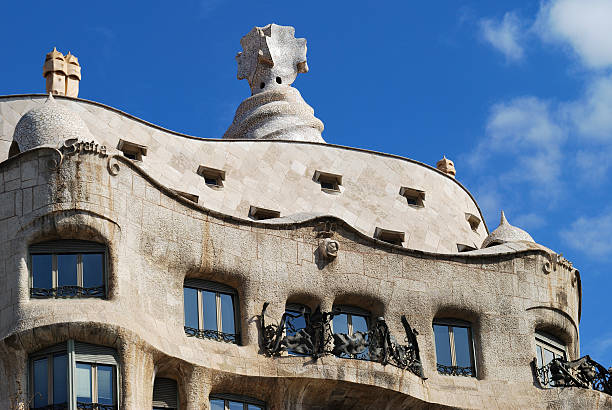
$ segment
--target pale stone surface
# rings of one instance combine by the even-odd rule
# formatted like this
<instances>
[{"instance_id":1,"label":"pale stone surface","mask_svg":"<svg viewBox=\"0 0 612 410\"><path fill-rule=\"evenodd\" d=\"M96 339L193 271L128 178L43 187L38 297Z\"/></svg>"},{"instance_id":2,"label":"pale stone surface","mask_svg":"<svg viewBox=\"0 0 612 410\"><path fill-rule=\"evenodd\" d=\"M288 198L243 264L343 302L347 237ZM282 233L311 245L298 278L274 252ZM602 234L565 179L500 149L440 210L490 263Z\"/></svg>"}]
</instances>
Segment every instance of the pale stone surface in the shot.
<instances>
[{"instance_id":1,"label":"pale stone surface","mask_svg":"<svg viewBox=\"0 0 612 410\"><path fill-rule=\"evenodd\" d=\"M458 243L479 248L489 232L483 222L474 232L464 214L470 213L484 220L476 202L459 182L422 163L400 157L353 148L293 141L235 141L193 138L162 129L96 103L57 97L56 103L78 114L99 143L111 148L117 146L121 138L147 147L147 156L137 164L166 186L176 190L197 195L202 206L240 218L248 218L250 204L277 210L284 216L303 213L332 215L341 218L364 234L372 236L377 226L391 230L405 232L405 247L431 252L456 253ZM0 158L7 158L15 124L29 109L40 106L47 96L0 97L0 130L6 130L0 136ZM312 177L318 169L342 175L342 194L325 193ZM211 189L197 171L201 165L227 172L221 189ZM399 193L402 186L425 192L424 207L411 207Z\"/></svg>"},{"instance_id":2,"label":"pale stone surface","mask_svg":"<svg viewBox=\"0 0 612 410\"><path fill-rule=\"evenodd\" d=\"M241 220L205 209L173 193L132 162L122 157L104 157L83 151L62 157L57 167L49 169L49 159L58 159L58 151L41 147L0 163L0 400L0 408L5 408L18 383L27 386L27 357L38 350L69 339L115 347L120 358L122 409L151 409L152 373L178 380L181 409L206 409L210 392L242 394L265 401L270 409L477 408L579 408L600 409L612 407L611 396L585 389L540 389L534 386L530 363L535 354L535 330L543 327L566 343L571 360L578 357L578 327L581 301L578 272L566 263L547 269L555 254L532 242L513 242L459 255L437 255L390 246L363 235L344 222L332 217L301 217L274 224ZM426 381L399 369L370 362L327 357L316 360L299 357L268 358L260 353L257 319L264 302L271 302L267 320L278 321L287 300L330 311L334 304L350 304L370 311L373 317L384 316L394 335L401 337L403 331L400 318L403 313L417 332ZM107 243L110 254L109 300L29 299L28 243L59 238L86 239ZM183 329L182 286L185 277L213 280L235 287L239 295L241 346L185 337ZM432 320L445 316L472 322L478 378L447 377L437 373ZM334 226L331 238L339 243L338 257L321 266L316 255L321 238L317 235L322 221Z\"/></svg>"},{"instance_id":3,"label":"pale stone surface","mask_svg":"<svg viewBox=\"0 0 612 410\"><path fill-rule=\"evenodd\" d=\"M248 79L252 96L243 102L238 108L232 124L223 136L227 139L280 139L302 141L324 142L321 136L324 124L314 116L314 111L303 99L298 91L291 87L298 73L306 73L308 69L306 58L306 39L294 37L295 29L289 26L280 26L273 23L263 27L255 27L241 39L242 50L236 57L238 64L238 79Z\"/></svg>"},{"instance_id":4,"label":"pale stone surface","mask_svg":"<svg viewBox=\"0 0 612 410\"><path fill-rule=\"evenodd\" d=\"M456 172L454 164L454 162L448 159L444 156L443 157L443 158L437 162L436 167L439 170L450 176L455 177L456 177Z\"/></svg>"},{"instance_id":5,"label":"pale stone surface","mask_svg":"<svg viewBox=\"0 0 612 410\"><path fill-rule=\"evenodd\" d=\"M46 90L47 94L62 95L77 98L79 90L79 83L81 79L81 69L77 57L69 53L65 56L54 48L54 49L46 55L45 61L43 67L43 76L46 80Z\"/></svg>"},{"instance_id":6,"label":"pale stone surface","mask_svg":"<svg viewBox=\"0 0 612 410\"><path fill-rule=\"evenodd\" d=\"M525 241L530 242L535 242L531 236L525 231L508 223L503 210L502 209L500 219L500 224L484 241L481 248L485 248L497 244L503 244L507 242Z\"/></svg>"}]
</instances>

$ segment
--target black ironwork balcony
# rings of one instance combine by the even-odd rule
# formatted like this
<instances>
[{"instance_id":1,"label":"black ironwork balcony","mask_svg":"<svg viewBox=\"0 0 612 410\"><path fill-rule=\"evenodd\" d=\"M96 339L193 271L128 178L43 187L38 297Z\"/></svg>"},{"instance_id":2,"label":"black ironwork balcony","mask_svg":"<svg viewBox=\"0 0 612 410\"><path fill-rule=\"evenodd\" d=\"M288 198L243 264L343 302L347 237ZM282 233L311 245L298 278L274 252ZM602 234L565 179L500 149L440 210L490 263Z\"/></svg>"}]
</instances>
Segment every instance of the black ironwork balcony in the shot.
<instances>
[{"instance_id":1,"label":"black ironwork balcony","mask_svg":"<svg viewBox=\"0 0 612 410\"><path fill-rule=\"evenodd\" d=\"M372 328L365 332L356 331L351 336L343 333L333 333L331 327L331 321L338 312L321 312L319 307L312 313L303 312L299 314L284 313L279 324L265 324L265 312L269 304L264 303L260 320L262 335L262 349L267 356L279 356L284 350L293 354L311 356L314 360L326 355L334 355L338 357L345 358L374 361L385 365L389 364L399 368L409 370L418 376L424 379L415 329L412 329L403 315L402 321L406 334L404 340L405 344L399 344L394 336L390 332L384 318L378 318ZM304 317L305 327L301 328L295 328L292 323L293 319Z\"/></svg>"},{"instance_id":2,"label":"black ironwork balcony","mask_svg":"<svg viewBox=\"0 0 612 410\"><path fill-rule=\"evenodd\" d=\"M56 404L52 404L44 406L38 407L34 407L30 406L30 410L68 410L68 403L64 403Z\"/></svg>"},{"instance_id":3,"label":"black ironwork balcony","mask_svg":"<svg viewBox=\"0 0 612 410\"><path fill-rule=\"evenodd\" d=\"M30 294L32 298L105 298L105 287L102 286L87 288L76 286L63 286L55 288L30 288Z\"/></svg>"},{"instance_id":4,"label":"black ironwork balcony","mask_svg":"<svg viewBox=\"0 0 612 410\"><path fill-rule=\"evenodd\" d=\"M197 329L185 326L184 329L187 336L195 337L199 338L210 339L224 342L238 344L238 334L232 334L211 330Z\"/></svg>"},{"instance_id":5,"label":"black ironwork balcony","mask_svg":"<svg viewBox=\"0 0 612 410\"><path fill-rule=\"evenodd\" d=\"M438 373L446 375L458 376L475 377L475 369L472 367L450 366L444 365L437 362L437 369Z\"/></svg>"},{"instance_id":6,"label":"black ironwork balcony","mask_svg":"<svg viewBox=\"0 0 612 410\"><path fill-rule=\"evenodd\" d=\"M606 369L587 355L579 359L573 361L569 361L559 358L554 359L548 364L538 368L536 358L532 362L532 366L537 380L542 388L555 387L578 387L596 390L612 395L612 368Z\"/></svg>"},{"instance_id":7,"label":"black ironwork balcony","mask_svg":"<svg viewBox=\"0 0 612 410\"><path fill-rule=\"evenodd\" d=\"M77 402L77 408L79 409L96 410L117 410L117 405L108 405L96 403L91 403Z\"/></svg>"}]
</instances>

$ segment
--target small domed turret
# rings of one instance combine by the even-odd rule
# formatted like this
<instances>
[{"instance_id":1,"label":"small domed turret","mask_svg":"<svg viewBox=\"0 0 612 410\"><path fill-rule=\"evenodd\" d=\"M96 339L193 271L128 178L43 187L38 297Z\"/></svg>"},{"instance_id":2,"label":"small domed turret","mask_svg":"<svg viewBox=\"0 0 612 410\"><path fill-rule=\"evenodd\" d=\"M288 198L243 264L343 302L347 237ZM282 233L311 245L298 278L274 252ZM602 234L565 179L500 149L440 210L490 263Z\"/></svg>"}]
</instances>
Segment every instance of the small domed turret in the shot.
<instances>
[{"instance_id":1,"label":"small domed turret","mask_svg":"<svg viewBox=\"0 0 612 410\"><path fill-rule=\"evenodd\" d=\"M484 241L481 248L484 248L509 242L524 241L535 243L532 237L525 231L508 223L508 222L502 209L500 224Z\"/></svg>"},{"instance_id":2,"label":"small domed turret","mask_svg":"<svg viewBox=\"0 0 612 410\"><path fill-rule=\"evenodd\" d=\"M437 162L436 167L437 169L446 174L454 178L455 178L456 174L456 172L453 161L449 160L444 155L443 158Z\"/></svg>"},{"instance_id":3,"label":"small domed turret","mask_svg":"<svg viewBox=\"0 0 612 410\"><path fill-rule=\"evenodd\" d=\"M66 139L75 138L88 141L95 141L84 122L77 113L57 103L51 93L44 104L31 110L24 114L15 127L13 138L18 144L20 153L43 145L49 145L56 146Z\"/></svg>"}]
</instances>

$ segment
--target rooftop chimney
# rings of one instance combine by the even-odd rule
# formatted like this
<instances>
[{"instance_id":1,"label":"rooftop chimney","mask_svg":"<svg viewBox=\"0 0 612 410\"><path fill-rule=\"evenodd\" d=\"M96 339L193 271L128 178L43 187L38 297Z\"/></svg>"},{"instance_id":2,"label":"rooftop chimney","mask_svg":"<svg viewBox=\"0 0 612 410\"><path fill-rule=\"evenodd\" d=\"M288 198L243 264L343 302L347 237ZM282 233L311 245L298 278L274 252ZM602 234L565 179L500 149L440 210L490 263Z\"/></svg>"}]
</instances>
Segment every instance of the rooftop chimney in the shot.
<instances>
[{"instance_id":1,"label":"rooftop chimney","mask_svg":"<svg viewBox=\"0 0 612 410\"><path fill-rule=\"evenodd\" d=\"M456 172L453 161L449 160L444 155L443 158L437 162L436 167L437 169L446 174L454 178L455 178Z\"/></svg>"},{"instance_id":2,"label":"rooftop chimney","mask_svg":"<svg viewBox=\"0 0 612 410\"><path fill-rule=\"evenodd\" d=\"M81 69L77 57L69 53L65 56L55 48L46 55L45 61L43 67L43 76L46 80L46 90L47 94L64 95L71 97L78 97L79 87L79 82L81 78Z\"/></svg>"}]
</instances>

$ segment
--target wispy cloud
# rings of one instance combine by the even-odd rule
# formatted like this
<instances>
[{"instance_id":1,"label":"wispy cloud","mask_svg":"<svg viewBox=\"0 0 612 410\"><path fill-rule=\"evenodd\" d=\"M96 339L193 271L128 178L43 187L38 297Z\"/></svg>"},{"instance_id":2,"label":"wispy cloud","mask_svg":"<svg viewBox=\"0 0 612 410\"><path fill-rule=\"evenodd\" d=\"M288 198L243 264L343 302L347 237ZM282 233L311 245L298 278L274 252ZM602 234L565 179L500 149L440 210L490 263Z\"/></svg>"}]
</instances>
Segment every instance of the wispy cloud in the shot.
<instances>
[{"instance_id":1,"label":"wispy cloud","mask_svg":"<svg viewBox=\"0 0 612 410\"><path fill-rule=\"evenodd\" d=\"M545 41L565 46L578 56L581 61L586 67L598 69L612 66L612 2L608 0L548 0L542 4L534 26L536 30Z\"/></svg>"},{"instance_id":2,"label":"wispy cloud","mask_svg":"<svg viewBox=\"0 0 612 410\"><path fill-rule=\"evenodd\" d=\"M585 254L595 258L601 258L608 257L612 252L612 241L606 240L607 233L612 231L612 209L608 209L599 215L592 217L582 216L577 219L566 229L561 231L561 237L567 244L573 248L581 251Z\"/></svg>"},{"instance_id":3,"label":"wispy cloud","mask_svg":"<svg viewBox=\"0 0 612 410\"><path fill-rule=\"evenodd\" d=\"M498 21L491 19L485 19L481 20L480 25L481 34L483 39L501 53L503 53L508 61L518 61L522 59L524 55L524 49L521 44L522 38L521 34L523 30L523 25L519 17L513 12L507 12L502 19Z\"/></svg>"}]
</instances>

